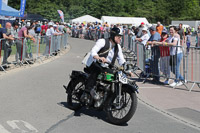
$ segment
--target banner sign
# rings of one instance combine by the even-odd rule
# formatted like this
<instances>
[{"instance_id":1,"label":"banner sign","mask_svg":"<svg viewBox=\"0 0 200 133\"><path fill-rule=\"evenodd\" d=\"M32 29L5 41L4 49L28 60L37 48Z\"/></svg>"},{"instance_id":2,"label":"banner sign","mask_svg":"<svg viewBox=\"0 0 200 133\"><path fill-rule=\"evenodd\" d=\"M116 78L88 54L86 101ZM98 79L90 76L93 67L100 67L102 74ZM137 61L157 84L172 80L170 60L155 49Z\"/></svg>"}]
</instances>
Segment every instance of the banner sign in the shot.
<instances>
[{"instance_id":1,"label":"banner sign","mask_svg":"<svg viewBox=\"0 0 200 133\"><path fill-rule=\"evenodd\" d=\"M64 22L64 15L62 11L61 10L57 10L59 14L62 21Z\"/></svg>"},{"instance_id":2,"label":"banner sign","mask_svg":"<svg viewBox=\"0 0 200 133\"><path fill-rule=\"evenodd\" d=\"M8 4L8 0L2 0L2 2L3 2L7 5Z\"/></svg>"},{"instance_id":3,"label":"banner sign","mask_svg":"<svg viewBox=\"0 0 200 133\"><path fill-rule=\"evenodd\" d=\"M0 0L0 11L1 13L2 5L2 0Z\"/></svg>"},{"instance_id":4,"label":"banner sign","mask_svg":"<svg viewBox=\"0 0 200 133\"><path fill-rule=\"evenodd\" d=\"M25 8L26 2L26 0L21 0L20 11L20 17L23 17L24 15Z\"/></svg>"}]
</instances>

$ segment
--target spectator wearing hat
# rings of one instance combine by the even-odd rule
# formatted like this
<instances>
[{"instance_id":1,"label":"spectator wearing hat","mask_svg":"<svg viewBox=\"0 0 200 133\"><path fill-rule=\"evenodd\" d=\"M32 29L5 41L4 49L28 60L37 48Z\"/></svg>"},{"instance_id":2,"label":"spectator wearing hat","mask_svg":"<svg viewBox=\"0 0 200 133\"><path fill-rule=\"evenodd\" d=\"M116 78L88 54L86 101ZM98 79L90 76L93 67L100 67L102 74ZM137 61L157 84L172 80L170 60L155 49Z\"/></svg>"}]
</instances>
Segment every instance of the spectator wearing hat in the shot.
<instances>
[{"instance_id":1,"label":"spectator wearing hat","mask_svg":"<svg viewBox=\"0 0 200 133\"><path fill-rule=\"evenodd\" d=\"M142 35L142 30L145 26L145 23L143 22L142 21L140 27L139 25L139 30L137 34L137 38L140 38Z\"/></svg>"},{"instance_id":2,"label":"spectator wearing hat","mask_svg":"<svg viewBox=\"0 0 200 133\"><path fill-rule=\"evenodd\" d=\"M159 64L160 52L159 46L154 46L151 48L152 54L151 67L153 75L153 82L157 84L158 84L162 83L160 82L159 71ZM156 33L156 28L153 26L151 26L149 30L150 30L151 37L149 39L147 43L148 44L152 44L156 42L159 42L161 39L161 37L159 33L157 31Z\"/></svg>"},{"instance_id":3,"label":"spectator wearing hat","mask_svg":"<svg viewBox=\"0 0 200 133\"><path fill-rule=\"evenodd\" d=\"M71 35L71 25L66 25L67 31L68 34ZM86 33L85 26L83 31L84 33L84 29Z\"/></svg>"},{"instance_id":4,"label":"spectator wearing hat","mask_svg":"<svg viewBox=\"0 0 200 133\"><path fill-rule=\"evenodd\" d=\"M162 26L160 22L157 22L156 31L161 35L164 28L163 25Z\"/></svg>"},{"instance_id":5,"label":"spectator wearing hat","mask_svg":"<svg viewBox=\"0 0 200 133\"><path fill-rule=\"evenodd\" d=\"M53 37L53 35L58 35L55 30L54 27L57 27L57 25L53 25L53 23L51 22L49 22L48 27L46 34L46 46L45 53L43 54L47 55L51 54L50 53L49 49L51 44L49 43L53 43L51 41L51 37Z\"/></svg>"},{"instance_id":6,"label":"spectator wearing hat","mask_svg":"<svg viewBox=\"0 0 200 133\"><path fill-rule=\"evenodd\" d=\"M148 30L145 26L142 30L142 34L143 34L141 38L136 38L135 40L140 42L145 45L146 45L146 44L150 37L148 34Z\"/></svg>"}]
</instances>

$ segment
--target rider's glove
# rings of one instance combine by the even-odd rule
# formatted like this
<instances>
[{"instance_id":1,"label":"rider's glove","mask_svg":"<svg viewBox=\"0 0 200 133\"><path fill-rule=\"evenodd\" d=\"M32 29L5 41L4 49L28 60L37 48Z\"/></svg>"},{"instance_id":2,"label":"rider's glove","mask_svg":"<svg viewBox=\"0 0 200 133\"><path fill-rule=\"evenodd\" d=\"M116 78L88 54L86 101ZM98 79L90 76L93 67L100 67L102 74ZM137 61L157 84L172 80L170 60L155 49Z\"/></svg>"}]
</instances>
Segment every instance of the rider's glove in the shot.
<instances>
[{"instance_id":1,"label":"rider's glove","mask_svg":"<svg viewBox=\"0 0 200 133\"><path fill-rule=\"evenodd\" d=\"M114 68L114 65L110 64L109 63L109 68L112 69Z\"/></svg>"},{"instance_id":2,"label":"rider's glove","mask_svg":"<svg viewBox=\"0 0 200 133\"><path fill-rule=\"evenodd\" d=\"M126 62L121 66L123 66L123 70L126 71L128 70L128 66Z\"/></svg>"}]
</instances>

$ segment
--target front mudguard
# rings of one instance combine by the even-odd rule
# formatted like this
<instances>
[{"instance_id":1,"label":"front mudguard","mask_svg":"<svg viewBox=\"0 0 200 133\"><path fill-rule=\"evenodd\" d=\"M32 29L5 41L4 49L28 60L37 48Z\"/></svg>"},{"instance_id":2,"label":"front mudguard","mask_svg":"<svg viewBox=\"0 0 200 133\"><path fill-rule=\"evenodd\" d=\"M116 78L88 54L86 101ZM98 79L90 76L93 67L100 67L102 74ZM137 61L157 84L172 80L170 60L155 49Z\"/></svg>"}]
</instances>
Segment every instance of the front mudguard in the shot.
<instances>
[{"instance_id":1,"label":"front mudguard","mask_svg":"<svg viewBox=\"0 0 200 133\"><path fill-rule=\"evenodd\" d=\"M138 90L139 87L138 87L136 83L132 84L124 84L123 83L122 88L124 87L130 89L134 94L135 92L139 93Z\"/></svg>"},{"instance_id":2,"label":"front mudguard","mask_svg":"<svg viewBox=\"0 0 200 133\"><path fill-rule=\"evenodd\" d=\"M73 70L70 76L71 79L67 86L63 85L64 89L65 88L67 95L70 91L71 93L71 89L73 85L74 81L80 78L81 78L86 82L89 76L88 74L81 71L75 71Z\"/></svg>"}]
</instances>

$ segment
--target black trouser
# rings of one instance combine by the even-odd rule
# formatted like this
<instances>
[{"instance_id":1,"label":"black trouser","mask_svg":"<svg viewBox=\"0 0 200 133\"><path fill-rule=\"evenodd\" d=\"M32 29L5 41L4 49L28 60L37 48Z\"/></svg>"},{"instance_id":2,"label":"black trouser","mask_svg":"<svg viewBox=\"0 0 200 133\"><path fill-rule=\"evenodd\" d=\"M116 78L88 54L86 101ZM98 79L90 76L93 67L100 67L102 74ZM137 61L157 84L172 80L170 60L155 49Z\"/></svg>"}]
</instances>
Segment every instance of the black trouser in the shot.
<instances>
[{"instance_id":1,"label":"black trouser","mask_svg":"<svg viewBox=\"0 0 200 133\"><path fill-rule=\"evenodd\" d=\"M96 85L97 77L100 73L104 72L113 73L113 70L108 68L105 68L101 67L101 65L99 63L93 62L91 66L89 67L90 75L88 79L86 84L86 88L87 90L91 90Z\"/></svg>"},{"instance_id":2,"label":"black trouser","mask_svg":"<svg viewBox=\"0 0 200 133\"><path fill-rule=\"evenodd\" d=\"M152 50L153 61L151 67L153 75L154 80L159 81L160 80L159 73L159 62L160 54L160 50L158 46L154 46L154 48L153 46L151 50Z\"/></svg>"}]
</instances>

